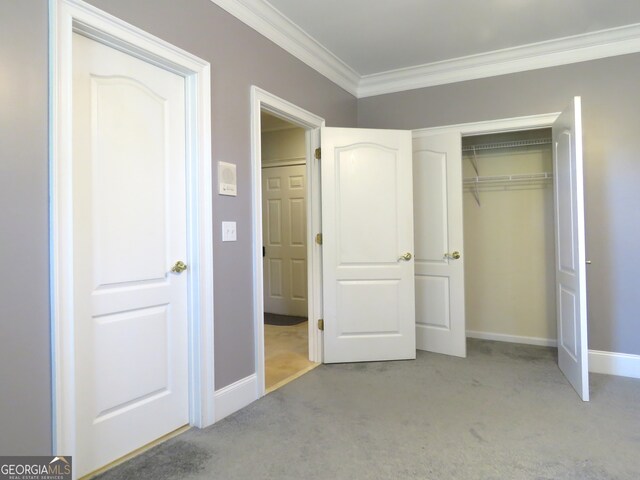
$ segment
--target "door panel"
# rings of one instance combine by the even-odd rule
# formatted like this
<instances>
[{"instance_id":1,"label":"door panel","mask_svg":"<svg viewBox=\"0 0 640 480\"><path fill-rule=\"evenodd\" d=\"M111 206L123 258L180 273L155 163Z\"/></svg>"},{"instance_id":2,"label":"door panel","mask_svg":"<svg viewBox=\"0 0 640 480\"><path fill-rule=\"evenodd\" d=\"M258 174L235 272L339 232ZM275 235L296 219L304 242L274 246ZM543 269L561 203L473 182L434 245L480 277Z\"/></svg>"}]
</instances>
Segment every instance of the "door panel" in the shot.
<instances>
[{"instance_id":1,"label":"door panel","mask_svg":"<svg viewBox=\"0 0 640 480\"><path fill-rule=\"evenodd\" d=\"M413 278L413 260L399 258L406 253L413 253L412 177L410 132L400 131L322 128L322 161L323 278L325 331L324 335L325 359L326 363L403 359L415 359L415 306Z\"/></svg>"},{"instance_id":2,"label":"door panel","mask_svg":"<svg viewBox=\"0 0 640 480\"><path fill-rule=\"evenodd\" d=\"M73 206L75 334L77 456L74 460L80 477L188 423L187 277L169 272L177 260L186 260L185 134L185 87L183 78L90 39L73 34L74 91L73 132Z\"/></svg>"},{"instance_id":3,"label":"door panel","mask_svg":"<svg viewBox=\"0 0 640 480\"><path fill-rule=\"evenodd\" d=\"M264 311L277 314L307 317L308 313L307 297L306 200L306 165L281 167L266 167L262 169L263 201L263 241L265 245L264 280Z\"/></svg>"},{"instance_id":4,"label":"door panel","mask_svg":"<svg viewBox=\"0 0 640 480\"><path fill-rule=\"evenodd\" d=\"M93 222L96 256L96 286L135 281L165 278L166 229L164 205L165 191L165 164L164 145L160 140L167 138L165 100L137 81L123 77L91 77L93 124L92 130L93 158ZM143 176L145 195L138 195L140 188L139 181ZM136 109L128 109L128 105L136 105ZM137 202L129 201L137 196ZM122 120L126 114L127 122Z\"/></svg>"},{"instance_id":5,"label":"door panel","mask_svg":"<svg viewBox=\"0 0 640 480\"><path fill-rule=\"evenodd\" d=\"M447 254L462 251L463 239L461 149L461 139L459 133L413 138L414 208L416 257L415 262L417 349L464 357L466 356L466 342L464 302L464 261L462 256L456 259Z\"/></svg>"},{"instance_id":6,"label":"door panel","mask_svg":"<svg viewBox=\"0 0 640 480\"><path fill-rule=\"evenodd\" d=\"M585 401L589 401L587 320L586 299L585 243L582 142L581 107L581 97L575 97L572 103L559 117L553 125L554 169L554 188L556 235L556 282L558 341L558 362L560 368L580 396Z\"/></svg>"}]
</instances>

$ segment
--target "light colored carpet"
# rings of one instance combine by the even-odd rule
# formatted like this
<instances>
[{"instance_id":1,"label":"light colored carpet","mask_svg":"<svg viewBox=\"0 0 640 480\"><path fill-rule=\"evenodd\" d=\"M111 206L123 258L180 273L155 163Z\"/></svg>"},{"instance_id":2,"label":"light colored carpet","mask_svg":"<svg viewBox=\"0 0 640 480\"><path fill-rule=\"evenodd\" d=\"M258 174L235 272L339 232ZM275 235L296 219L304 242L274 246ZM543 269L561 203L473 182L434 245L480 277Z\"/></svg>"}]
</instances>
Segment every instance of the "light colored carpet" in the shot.
<instances>
[{"instance_id":1,"label":"light colored carpet","mask_svg":"<svg viewBox=\"0 0 640 480\"><path fill-rule=\"evenodd\" d=\"M193 429L102 475L101 480L122 479L298 479L428 479L438 480L511 479L564 479L585 480L638 479L640 470L640 380L591 374L591 403L582 403L556 367L553 349L474 340L470 340L467 360L420 352L416 361L330 365L323 365L206 430Z\"/></svg>"},{"instance_id":2,"label":"light colored carpet","mask_svg":"<svg viewBox=\"0 0 640 480\"><path fill-rule=\"evenodd\" d=\"M315 365L308 358L308 321L296 325L288 326L277 326L264 324L265 337L265 387L268 389L294 375Z\"/></svg>"}]
</instances>

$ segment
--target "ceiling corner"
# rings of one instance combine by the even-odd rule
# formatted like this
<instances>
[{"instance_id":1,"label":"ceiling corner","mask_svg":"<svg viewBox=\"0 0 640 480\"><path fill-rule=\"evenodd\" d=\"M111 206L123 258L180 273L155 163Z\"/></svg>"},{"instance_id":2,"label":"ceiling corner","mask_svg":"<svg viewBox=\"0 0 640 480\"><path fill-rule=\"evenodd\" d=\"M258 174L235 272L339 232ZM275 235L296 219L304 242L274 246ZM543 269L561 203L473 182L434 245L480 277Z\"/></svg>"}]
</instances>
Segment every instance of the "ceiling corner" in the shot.
<instances>
[{"instance_id":1,"label":"ceiling corner","mask_svg":"<svg viewBox=\"0 0 640 480\"><path fill-rule=\"evenodd\" d=\"M267 2L263 0L210 0L214 3L252 28L351 94L356 96L360 79L360 75L353 69L319 43L298 26Z\"/></svg>"}]
</instances>

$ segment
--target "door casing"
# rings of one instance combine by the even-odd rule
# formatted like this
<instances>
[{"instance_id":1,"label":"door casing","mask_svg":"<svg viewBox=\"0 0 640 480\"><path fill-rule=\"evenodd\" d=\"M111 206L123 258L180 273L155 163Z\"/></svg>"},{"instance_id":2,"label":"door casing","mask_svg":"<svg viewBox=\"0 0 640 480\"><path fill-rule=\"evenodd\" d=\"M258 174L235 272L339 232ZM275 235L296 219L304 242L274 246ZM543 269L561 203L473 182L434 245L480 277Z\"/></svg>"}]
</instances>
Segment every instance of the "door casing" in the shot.
<instances>
[{"instance_id":1,"label":"door casing","mask_svg":"<svg viewBox=\"0 0 640 480\"><path fill-rule=\"evenodd\" d=\"M49 0L50 43L50 150L49 154L50 202L50 292L52 344L52 382L53 454L75 455L75 392L73 291L72 182L72 108L72 33L78 33L184 77L186 88L186 144L187 212L188 282L189 365L189 412L191 426L204 427L214 423L213 287L210 87L210 64L80 0Z\"/></svg>"},{"instance_id":2,"label":"door casing","mask_svg":"<svg viewBox=\"0 0 640 480\"><path fill-rule=\"evenodd\" d=\"M315 149L320 147L320 129L325 123L324 119L313 114L256 86L251 86L251 144L252 198L253 295L255 358L255 366L257 381L257 399L265 395L264 323L263 277L262 234L261 125L260 112L264 111L281 118L305 130L306 149L307 199L307 247L309 334L309 360L322 364L322 332L317 328L316 321L322 317L322 294L321 247L315 241L315 234L321 232L320 181L320 163L315 158Z\"/></svg>"}]
</instances>

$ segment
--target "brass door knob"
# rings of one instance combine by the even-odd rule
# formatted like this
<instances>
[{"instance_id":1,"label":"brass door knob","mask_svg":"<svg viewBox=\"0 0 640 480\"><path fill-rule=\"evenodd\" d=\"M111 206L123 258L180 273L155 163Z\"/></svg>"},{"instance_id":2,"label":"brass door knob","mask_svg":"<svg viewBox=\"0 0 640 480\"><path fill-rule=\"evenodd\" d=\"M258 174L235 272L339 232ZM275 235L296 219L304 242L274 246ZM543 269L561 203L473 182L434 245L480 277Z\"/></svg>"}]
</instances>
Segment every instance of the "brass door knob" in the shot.
<instances>
[{"instance_id":1,"label":"brass door knob","mask_svg":"<svg viewBox=\"0 0 640 480\"><path fill-rule=\"evenodd\" d=\"M412 258L412 254L408 252L400 256L398 260L410 261Z\"/></svg>"},{"instance_id":2,"label":"brass door knob","mask_svg":"<svg viewBox=\"0 0 640 480\"><path fill-rule=\"evenodd\" d=\"M186 270L187 269L187 265L183 262L181 261L177 261L173 267L171 268L171 272L179 274Z\"/></svg>"},{"instance_id":3,"label":"brass door knob","mask_svg":"<svg viewBox=\"0 0 640 480\"><path fill-rule=\"evenodd\" d=\"M445 257L451 258L456 260L460 258L461 258L461 256L460 252L456 251L455 251L451 253L445 253Z\"/></svg>"}]
</instances>

